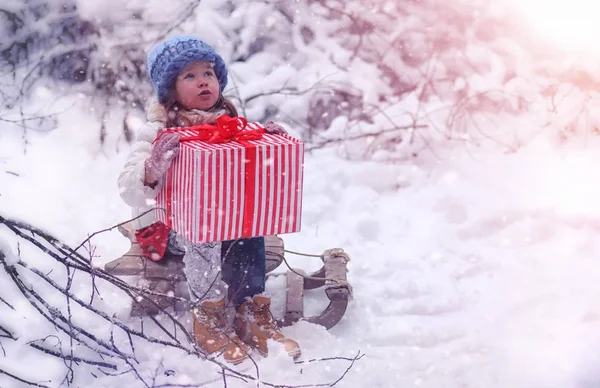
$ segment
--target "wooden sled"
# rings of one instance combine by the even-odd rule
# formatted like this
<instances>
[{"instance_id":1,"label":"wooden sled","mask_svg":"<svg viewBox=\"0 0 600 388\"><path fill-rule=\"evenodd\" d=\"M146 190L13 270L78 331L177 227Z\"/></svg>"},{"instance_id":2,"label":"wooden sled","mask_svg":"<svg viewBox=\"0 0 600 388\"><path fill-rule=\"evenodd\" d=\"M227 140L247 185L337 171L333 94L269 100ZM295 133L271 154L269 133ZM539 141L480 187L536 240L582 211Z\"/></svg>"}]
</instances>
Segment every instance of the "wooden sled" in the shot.
<instances>
[{"instance_id":1,"label":"wooden sled","mask_svg":"<svg viewBox=\"0 0 600 388\"><path fill-rule=\"evenodd\" d=\"M298 269L289 269L285 275L287 282L287 290L284 318L277 323L283 326L288 326L300 320L304 320L321 325L329 329L336 325L345 314L352 292L351 288L347 281L347 264L350 257L341 249L331 249L325 251L321 257L323 264L321 269L309 275ZM131 316L157 315L163 309L173 308L175 312L185 312L189 310L189 293L181 259L165 258L157 263L141 256L141 250L135 239L132 228L128 225L119 227L120 232L131 241L131 249L121 257L105 265L105 270L116 276L137 276L137 287L153 292L133 302ZM311 317L304 317L304 290L323 287L330 303L321 313ZM266 236L265 240L266 250L266 272L269 273L280 266L285 259L284 241L278 236Z\"/></svg>"}]
</instances>

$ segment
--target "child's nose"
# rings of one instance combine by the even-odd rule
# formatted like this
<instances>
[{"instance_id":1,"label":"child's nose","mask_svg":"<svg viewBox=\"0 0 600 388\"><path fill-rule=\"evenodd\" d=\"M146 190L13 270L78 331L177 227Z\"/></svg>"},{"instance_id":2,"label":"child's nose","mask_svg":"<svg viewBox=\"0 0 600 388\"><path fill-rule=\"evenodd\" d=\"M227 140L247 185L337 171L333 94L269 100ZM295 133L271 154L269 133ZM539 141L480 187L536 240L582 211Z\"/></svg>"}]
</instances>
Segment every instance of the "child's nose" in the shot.
<instances>
[{"instance_id":1,"label":"child's nose","mask_svg":"<svg viewBox=\"0 0 600 388\"><path fill-rule=\"evenodd\" d=\"M207 82L206 80L201 78L202 79L197 80L199 81L197 82L198 86L207 86Z\"/></svg>"}]
</instances>

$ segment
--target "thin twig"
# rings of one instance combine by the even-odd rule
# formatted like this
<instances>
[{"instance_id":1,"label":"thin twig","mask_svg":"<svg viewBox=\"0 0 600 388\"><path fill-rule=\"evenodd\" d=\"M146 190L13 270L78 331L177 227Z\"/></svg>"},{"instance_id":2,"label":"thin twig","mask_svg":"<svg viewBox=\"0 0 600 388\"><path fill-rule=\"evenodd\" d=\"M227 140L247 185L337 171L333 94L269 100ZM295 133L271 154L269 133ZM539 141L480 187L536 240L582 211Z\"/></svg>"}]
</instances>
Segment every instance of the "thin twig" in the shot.
<instances>
[{"instance_id":1,"label":"thin twig","mask_svg":"<svg viewBox=\"0 0 600 388\"><path fill-rule=\"evenodd\" d=\"M79 357L75 357L71 352L71 355L66 355L62 353L55 351L49 349L36 344L37 343L29 343L29 346L44 353L63 359L67 359L76 362L82 362L91 365L100 366L104 368L108 368L110 369L117 370L117 365L101 361L90 360Z\"/></svg>"},{"instance_id":2,"label":"thin twig","mask_svg":"<svg viewBox=\"0 0 600 388\"><path fill-rule=\"evenodd\" d=\"M351 362L347 369L344 372L341 377L332 384L331 385L332 387L344 379L344 378L354 365L356 361L360 360L364 355L360 355L360 350L357 355Z\"/></svg>"},{"instance_id":3,"label":"thin twig","mask_svg":"<svg viewBox=\"0 0 600 388\"><path fill-rule=\"evenodd\" d=\"M3 374L8 376L15 380L28 385L32 386L45 388L49 388L49 386L44 385L32 382L19 377L6 371L2 369L0 369L0 374Z\"/></svg>"}]
</instances>

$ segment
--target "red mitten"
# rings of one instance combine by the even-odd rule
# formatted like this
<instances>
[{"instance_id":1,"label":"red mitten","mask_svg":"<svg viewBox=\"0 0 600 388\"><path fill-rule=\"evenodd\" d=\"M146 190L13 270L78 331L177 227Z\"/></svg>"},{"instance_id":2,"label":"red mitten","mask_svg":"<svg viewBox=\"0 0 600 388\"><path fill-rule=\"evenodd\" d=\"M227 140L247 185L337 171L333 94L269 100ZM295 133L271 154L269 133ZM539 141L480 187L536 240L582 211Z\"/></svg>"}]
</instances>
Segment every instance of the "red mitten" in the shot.
<instances>
[{"instance_id":1,"label":"red mitten","mask_svg":"<svg viewBox=\"0 0 600 388\"><path fill-rule=\"evenodd\" d=\"M160 221L142 229L135 231L135 236L138 243L142 249L144 256L154 261L158 261L163 258L167 247L169 234L169 227Z\"/></svg>"}]
</instances>

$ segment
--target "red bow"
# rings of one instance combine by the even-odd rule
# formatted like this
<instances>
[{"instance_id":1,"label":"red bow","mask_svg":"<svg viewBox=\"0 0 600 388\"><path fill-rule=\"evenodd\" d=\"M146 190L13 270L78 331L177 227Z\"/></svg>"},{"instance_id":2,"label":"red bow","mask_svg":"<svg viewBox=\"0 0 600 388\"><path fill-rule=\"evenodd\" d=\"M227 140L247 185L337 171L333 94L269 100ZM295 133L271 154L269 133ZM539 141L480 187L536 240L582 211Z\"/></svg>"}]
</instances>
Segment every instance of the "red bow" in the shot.
<instances>
[{"instance_id":1,"label":"red bow","mask_svg":"<svg viewBox=\"0 0 600 388\"><path fill-rule=\"evenodd\" d=\"M234 118L224 115L216 119L216 125L202 125L187 127L168 128L159 135L156 140L166 133L178 133L184 131L194 131L196 135L182 137L180 141L204 141L210 143L223 143L233 141L241 142L251 140L256 140L261 139L264 132L264 128L251 129L247 128L247 120L242 117Z\"/></svg>"}]
</instances>

